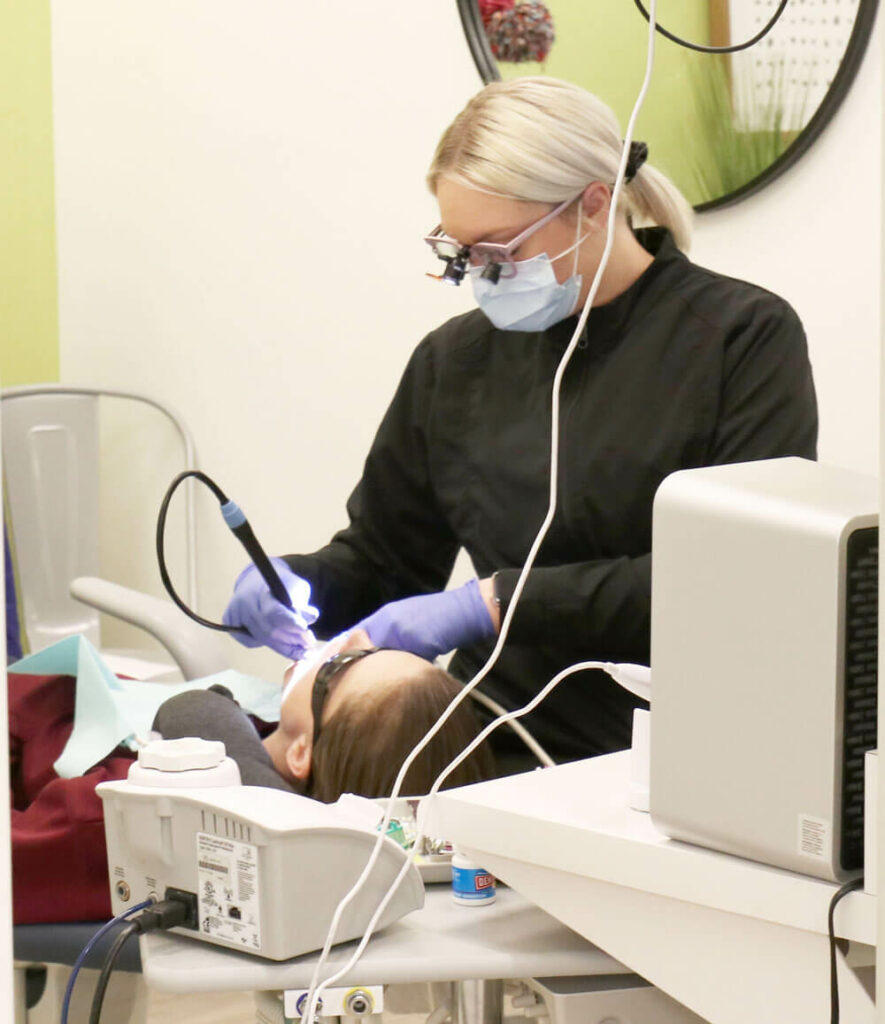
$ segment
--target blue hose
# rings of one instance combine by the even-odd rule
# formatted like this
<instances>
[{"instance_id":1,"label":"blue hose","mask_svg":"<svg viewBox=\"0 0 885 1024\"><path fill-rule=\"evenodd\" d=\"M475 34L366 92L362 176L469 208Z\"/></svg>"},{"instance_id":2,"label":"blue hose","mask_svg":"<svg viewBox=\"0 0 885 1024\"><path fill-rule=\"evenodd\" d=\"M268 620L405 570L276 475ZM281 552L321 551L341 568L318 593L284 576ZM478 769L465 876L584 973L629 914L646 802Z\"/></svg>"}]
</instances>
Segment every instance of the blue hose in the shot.
<instances>
[{"instance_id":1,"label":"blue hose","mask_svg":"<svg viewBox=\"0 0 885 1024\"><path fill-rule=\"evenodd\" d=\"M153 905L154 901L149 899L131 908L107 922L93 935L79 955L73 966L65 991L60 1018L61 1024L67 1024L71 998L76 978L87 956L101 938L117 924L136 913Z\"/></svg>"}]
</instances>

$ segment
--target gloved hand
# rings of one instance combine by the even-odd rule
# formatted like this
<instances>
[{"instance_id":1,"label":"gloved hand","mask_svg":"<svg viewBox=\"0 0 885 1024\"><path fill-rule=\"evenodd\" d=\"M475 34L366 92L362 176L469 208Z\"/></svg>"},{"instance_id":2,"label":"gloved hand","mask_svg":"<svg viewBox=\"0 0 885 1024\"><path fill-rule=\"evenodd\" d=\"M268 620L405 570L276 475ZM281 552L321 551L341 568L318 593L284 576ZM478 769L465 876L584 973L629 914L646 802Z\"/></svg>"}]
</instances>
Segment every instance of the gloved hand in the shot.
<instances>
[{"instance_id":1,"label":"gloved hand","mask_svg":"<svg viewBox=\"0 0 885 1024\"><path fill-rule=\"evenodd\" d=\"M273 596L257 568L252 563L242 572L235 583L233 595L223 615L223 621L226 625L247 627L248 634L238 631L230 634L246 647L266 646L294 661L300 660L308 648L316 642L309 627L319 616L318 610L310 605L310 584L293 572L282 558L272 557L271 561L291 599L294 610L288 609Z\"/></svg>"},{"instance_id":2,"label":"gloved hand","mask_svg":"<svg viewBox=\"0 0 885 1024\"><path fill-rule=\"evenodd\" d=\"M365 629L374 645L407 651L430 660L457 647L495 636L496 630L490 614L480 593L477 578L459 588L439 593L408 598L386 604L358 624L356 628Z\"/></svg>"}]
</instances>

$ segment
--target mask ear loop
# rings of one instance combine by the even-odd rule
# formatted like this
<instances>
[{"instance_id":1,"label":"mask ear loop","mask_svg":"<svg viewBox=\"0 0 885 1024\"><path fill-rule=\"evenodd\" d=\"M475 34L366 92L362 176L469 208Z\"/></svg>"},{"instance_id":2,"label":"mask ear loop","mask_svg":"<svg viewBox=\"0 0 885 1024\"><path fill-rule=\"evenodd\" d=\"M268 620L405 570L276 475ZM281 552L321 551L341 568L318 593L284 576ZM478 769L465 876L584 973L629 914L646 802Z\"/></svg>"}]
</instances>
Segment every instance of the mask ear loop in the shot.
<instances>
[{"instance_id":1,"label":"mask ear loop","mask_svg":"<svg viewBox=\"0 0 885 1024\"><path fill-rule=\"evenodd\" d=\"M572 274L573 278L577 274L578 262L580 246L583 241L588 235L583 238L580 237L580 231L583 217L582 208L583 193L578 198L578 207L576 213L576 224L575 245Z\"/></svg>"},{"instance_id":2,"label":"mask ear loop","mask_svg":"<svg viewBox=\"0 0 885 1024\"><path fill-rule=\"evenodd\" d=\"M576 240L574 246L574 252L572 278L577 275L580 250L580 246L587 237L592 233L592 229L587 231L582 237L580 234L583 217L583 192L578 198L578 206L576 214ZM586 332L579 342L577 347L587 347ZM576 297L576 306L578 301ZM572 316L575 310L572 310Z\"/></svg>"},{"instance_id":3,"label":"mask ear loop","mask_svg":"<svg viewBox=\"0 0 885 1024\"><path fill-rule=\"evenodd\" d=\"M554 257L547 257L551 264L572 252L574 253L572 277L577 273L577 266L579 255L579 247L594 231L592 227L581 235L581 228L583 218L580 205L579 207L576 222L575 242ZM532 260L539 259L547 254L542 253L537 256L521 262L529 262ZM579 200L582 200L583 192Z\"/></svg>"}]
</instances>

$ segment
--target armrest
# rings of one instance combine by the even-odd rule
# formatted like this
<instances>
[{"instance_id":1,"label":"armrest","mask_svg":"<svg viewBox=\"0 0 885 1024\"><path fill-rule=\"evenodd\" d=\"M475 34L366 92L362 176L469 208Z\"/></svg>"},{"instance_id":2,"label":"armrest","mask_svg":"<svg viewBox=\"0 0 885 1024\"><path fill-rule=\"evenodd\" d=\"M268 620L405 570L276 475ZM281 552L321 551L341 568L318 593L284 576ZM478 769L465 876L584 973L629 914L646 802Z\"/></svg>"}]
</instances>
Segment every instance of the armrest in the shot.
<instances>
[{"instance_id":1,"label":"armrest","mask_svg":"<svg viewBox=\"0 0 885 1024\"><path fill-rule=\"evenodd\" d=\"M70 583L70 593L76 600L145 630L157 639L168 651L179 667L185 679L196 679L229 668L230 658L219 638L210 631L191 620L171 602L95 577L78 577Z\"/></svg>"}]
</instances>

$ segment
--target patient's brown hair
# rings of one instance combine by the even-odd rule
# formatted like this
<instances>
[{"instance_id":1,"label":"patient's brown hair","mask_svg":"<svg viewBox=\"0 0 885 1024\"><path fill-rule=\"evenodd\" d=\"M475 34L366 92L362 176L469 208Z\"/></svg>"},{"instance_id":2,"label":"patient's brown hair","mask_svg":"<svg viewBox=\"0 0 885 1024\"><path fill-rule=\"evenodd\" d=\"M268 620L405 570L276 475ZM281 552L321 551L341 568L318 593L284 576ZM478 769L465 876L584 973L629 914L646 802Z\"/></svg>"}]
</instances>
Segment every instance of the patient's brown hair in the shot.
<instances>
[{"instance_id":1,"label":"patient's brown hair","mask_svg":"<svg viewBox=\"0 0 885 1024\"><path fill-rule=\"evenodd\" d=\"M402 763L461 689L461 685L440 667L429 666L419 674L384 684L371 694L363 694L343 703L325 723L312 755L312 780L308 795L324 802L334 802L343 793L348 792L372 798L389 796ZM402 796L426 794L438 775L477 735L479 728L467 697L458 707L439 732L410 767L401 790ZM493 761L487 743L483 744L453 771L442 788L471 784L494 776Z\"/></svg>"}]
</instances>

